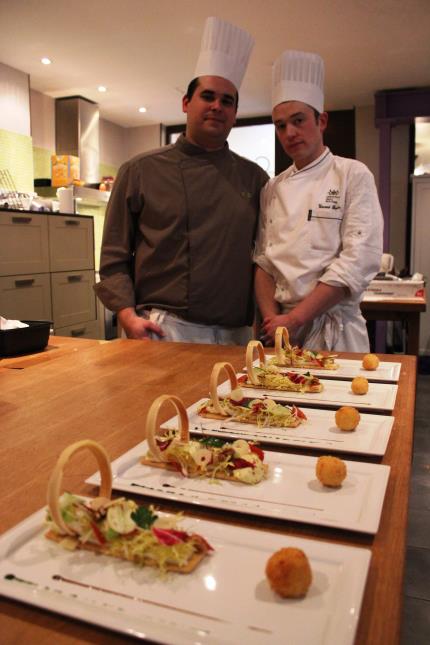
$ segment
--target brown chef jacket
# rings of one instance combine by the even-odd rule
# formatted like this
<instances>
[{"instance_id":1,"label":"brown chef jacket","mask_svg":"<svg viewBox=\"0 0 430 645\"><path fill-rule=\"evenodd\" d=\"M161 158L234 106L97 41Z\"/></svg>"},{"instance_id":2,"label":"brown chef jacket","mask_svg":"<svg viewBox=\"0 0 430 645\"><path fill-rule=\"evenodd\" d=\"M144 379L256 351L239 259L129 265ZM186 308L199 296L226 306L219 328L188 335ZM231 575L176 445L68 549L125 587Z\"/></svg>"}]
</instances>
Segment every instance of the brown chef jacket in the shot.
<instances>
[{"instance_id":1,"label":"brown chef jacket","mask_svg":"<svg viewBox=\"0 0 430 645\"><path fill-rule=\"evenodd\" d=\"M192 322L233 327L251 324L253 317L253 289L252 252L259 206L259 192L269 177L258 165L230 151L227 144L221 150L209 152L188 142L182 134L175 144L137 156L122 166L115 181L106 216L100 266L100 281L95 288L104 305L113 311L132 306L139 310L153 306L173 312Z\"/></svg>"}]
</instances>

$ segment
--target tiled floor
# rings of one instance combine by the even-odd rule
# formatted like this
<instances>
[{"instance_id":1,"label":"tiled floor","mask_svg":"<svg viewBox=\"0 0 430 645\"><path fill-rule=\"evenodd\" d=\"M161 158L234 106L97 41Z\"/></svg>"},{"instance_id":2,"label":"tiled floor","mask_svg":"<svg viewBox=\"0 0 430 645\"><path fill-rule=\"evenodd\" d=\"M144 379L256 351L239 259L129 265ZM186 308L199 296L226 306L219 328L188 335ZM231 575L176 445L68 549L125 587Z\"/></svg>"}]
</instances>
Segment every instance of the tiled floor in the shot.
<instances>
[{"instance_id":1,"label":"tiled floor","mask_svg":"<svg viewBox=\"0 0 430 645\"><path fill-rule=\"evenodd\" d=\"M404 603L403 624L400 645L428 645L430 641L430 375L420 374L418 378L415 424L414 447L414 453L409 504L409 513L407 547L407 555L404 590Z\"/></svg>"}]
</instances>

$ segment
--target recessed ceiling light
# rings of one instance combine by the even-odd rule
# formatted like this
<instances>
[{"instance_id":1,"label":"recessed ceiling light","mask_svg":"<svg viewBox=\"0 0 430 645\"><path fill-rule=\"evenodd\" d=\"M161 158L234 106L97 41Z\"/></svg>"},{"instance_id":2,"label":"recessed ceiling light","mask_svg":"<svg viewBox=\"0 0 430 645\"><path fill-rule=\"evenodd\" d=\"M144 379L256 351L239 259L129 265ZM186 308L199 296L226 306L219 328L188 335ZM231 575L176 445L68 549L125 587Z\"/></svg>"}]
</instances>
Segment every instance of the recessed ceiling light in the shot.
<instances>
[{"instance_id":1,"label":"recessed ceiling light","mask_svg":"<svg viewBox=\"0 0 430 645\"><path fill-rule=\"evenodd\" d=\"M138 111L142 113L145 113L147 111L146 107L142 107L144 106L140 107L139 107Z\"/></svg>"},{"instance_id":2,"label":"recessed ceiling light","mask_svg":"<svg viewBox=\"0 0 430 645\"><path fill-rule=\"evenodd\" d=\"M49 58L45 57L44 57L42 58L41 59L41 63L45 65L48 65L52 63L52 62Z\"/></svg>"},{"instance_id":3,"label":"recessed ceiling light","mask_svg":"<svg viewBox=\"0 0 430 645\"><path fill-rule=\"evenodd\" d=\"M107 90L107 88L105 86L101 85L99 86L98 87L98 91L101 92L106 92Z\"/></svg>"}]
</instances>

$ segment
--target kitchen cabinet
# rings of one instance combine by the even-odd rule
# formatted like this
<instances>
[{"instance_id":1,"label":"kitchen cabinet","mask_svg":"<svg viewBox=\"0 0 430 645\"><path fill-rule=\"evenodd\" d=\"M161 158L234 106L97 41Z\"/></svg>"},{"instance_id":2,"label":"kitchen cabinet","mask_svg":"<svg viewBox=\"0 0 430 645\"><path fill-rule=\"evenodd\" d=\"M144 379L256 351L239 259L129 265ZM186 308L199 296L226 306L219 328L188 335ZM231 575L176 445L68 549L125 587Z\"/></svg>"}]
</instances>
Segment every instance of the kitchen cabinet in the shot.
<instances>
[{"instance_id":1,"label":"kitchen cabinet","mask_svg":"<svg viewBox=\"0 0 430 645\"><path fill-rule=\"evenodd\" d=\"M93 217L86 216L7 211L0 211L0 314L7 318L18 319L43 319L52 321L55 333L74 336L98 337L96 302L93 286L95 281L94 262L94 234Z\"/></svg>"},{"instance_id":2,"label":"kitchen cabinet","mask_svg":"<svg viewBox=\"0 0 430 645\"><path fill-rule=\"evenodd\" d=\"M0 276L35 273L37 274L49 272L48 227L48 218L46 214L0 211Z\"/></svg>"},{"instance_id":3,"label":"kitchen cabinet","mask_svg":"<svg viewBox=\"0 0 430 645\"><path fill-rule=\"evenodd\" d=\"M50 280L49 272L45 274L26 274L0 277L0 314L4 317L11 319L26 320L52 320L52 310Z\"/></svg>"},{"instance_id":4,"label":"kitchen cabinet","mask_svg":"<svg viewBox=\"0 0 430 645\"><path fill-rule=\"evenodd\" d=\"M49 217L49 259L51 272L64 271L69 271L90 269L94 270L94 242L93 217L84 217L59 215Z\"/></svg>"},{"instance_id":5,"label":"kitchen cabinet","mask_svg":"<svg viewBox=\"0 0 430 645\"><path fill-rule=\"evenodd\" d=\"M71 272L65 272L51 273L52 310L53 314L54 326L57 334L57 328L96 319L95 298L93 289L94 281L94 271L83 271L81 272L73 271Z\"/></svg>"}]
</instances>

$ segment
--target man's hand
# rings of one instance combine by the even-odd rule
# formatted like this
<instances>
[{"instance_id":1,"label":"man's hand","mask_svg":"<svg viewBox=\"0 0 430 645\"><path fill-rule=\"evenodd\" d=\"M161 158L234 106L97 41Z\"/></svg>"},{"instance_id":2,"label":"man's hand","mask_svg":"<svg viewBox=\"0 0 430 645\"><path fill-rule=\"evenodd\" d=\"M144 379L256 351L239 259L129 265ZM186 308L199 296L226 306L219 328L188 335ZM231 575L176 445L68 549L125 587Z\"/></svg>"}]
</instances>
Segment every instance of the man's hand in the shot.
<instances>
[{"instance_id":1,"label":"man's hand","mask_svg":"<svg viewBox=\"0 0 430 645\"><path fill-rule=\"evenodd\" d=\"M290 336L293 336L300 326L298 322L294 320L294 316L290 314L281 314L264 317L261 327L262 331L261 336L263 343L267 346L275 345L274 344L275 333L278 326L286 327Z\"/></svg>"},{"instance_id":2,"label":"man's hand","mask_svg":"<svg viewBox=\"0 0 430 645\"><path fill-rule=\"evenodd\" d=\"M148 339L151 332L152 332L161 337L165 336L164 333L160 326L150 321L138 316L132 307L123 309L118 312L118 319L128 338L133 339Z\"/></svg>"},{"instance_id":3,"label":"man's hand","mask_svg":"<svg viewBox=\"0 0 430 645\"><path fill-rule=\"evenodd\" d=\"M273 344L275 331L278 326L283 326L287 328L290 337L294 345L294 337L302 326L312 322L315 318L328 310L344 299L349 295L349 290L345 287L339 287L328 285L324 283L318 283L311 293L286 314L269 314L264 317L262 325L263 332L262 337L265 344Z\"/></svg>"}]
</instances>

